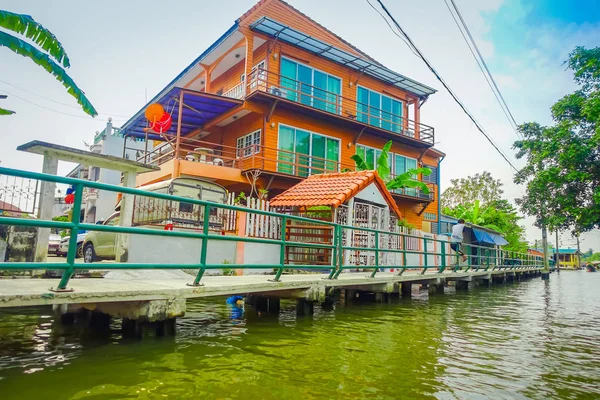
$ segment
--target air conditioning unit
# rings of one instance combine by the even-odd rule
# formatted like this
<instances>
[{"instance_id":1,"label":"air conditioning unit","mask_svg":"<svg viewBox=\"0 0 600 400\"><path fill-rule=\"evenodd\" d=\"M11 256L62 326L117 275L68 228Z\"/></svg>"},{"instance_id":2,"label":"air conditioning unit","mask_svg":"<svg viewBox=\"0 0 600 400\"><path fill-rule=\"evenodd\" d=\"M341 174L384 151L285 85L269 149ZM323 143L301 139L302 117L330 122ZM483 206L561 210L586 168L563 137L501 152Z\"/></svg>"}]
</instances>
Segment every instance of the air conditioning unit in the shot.
<instances>
[{"instance_id":1,"label":"air conditioning unit","mask_svg":"<svg viewBox=\"0 0 600 400\"><path fill-rule=\"evenodd\" d=\"M287 95L287 91L286 89L275 86L271 86L269 90L269 93L280 97L286 97Z\"/></svg>"}]
</instances>

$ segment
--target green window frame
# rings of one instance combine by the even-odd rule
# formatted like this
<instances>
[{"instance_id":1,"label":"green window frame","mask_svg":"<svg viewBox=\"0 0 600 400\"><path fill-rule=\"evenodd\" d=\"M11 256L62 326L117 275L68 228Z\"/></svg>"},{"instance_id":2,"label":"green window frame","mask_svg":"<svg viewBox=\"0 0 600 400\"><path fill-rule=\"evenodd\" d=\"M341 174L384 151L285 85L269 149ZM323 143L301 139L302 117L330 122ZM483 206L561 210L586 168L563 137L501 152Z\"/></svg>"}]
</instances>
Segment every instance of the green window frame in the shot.
<instances>
[{"instance_id":1,"label":"green window frame","mask_svg":"<svg viewBox=\"0 0 600 400\"><path fill-rule=\"evenodd\" d=\"M281 81L281 85L285 90L284 96L290 100L298 102L316 108L333 113L337 114L341 113L341 85L342 79L338 77L316 69L293 60L286 57L282 57L280 67Z\"/></svg>"},{"instance_id":2,"label":"green window frame","mask_svg":"<svg viewBox=\"0 0 600 400\"><path fill-rule=\"evenodd\" d=\"M357 88L357 120L373 126L379 127L393 132L402 133L403 102L399 100L383 94L358 85Z\"/></svg>"},{"instance_id":3,"label":"green window frame","mask_svg":"<svg viewBox=\"0 0 600 400\"><path fill-rule=\"evenodd\" d=\"M340 139L294 127L286 125L280 124L278 132L278 156L277 171L283 173L305 177L315 174L335 172L339 172L340 143Z\"/></svg>"}]
</instances>

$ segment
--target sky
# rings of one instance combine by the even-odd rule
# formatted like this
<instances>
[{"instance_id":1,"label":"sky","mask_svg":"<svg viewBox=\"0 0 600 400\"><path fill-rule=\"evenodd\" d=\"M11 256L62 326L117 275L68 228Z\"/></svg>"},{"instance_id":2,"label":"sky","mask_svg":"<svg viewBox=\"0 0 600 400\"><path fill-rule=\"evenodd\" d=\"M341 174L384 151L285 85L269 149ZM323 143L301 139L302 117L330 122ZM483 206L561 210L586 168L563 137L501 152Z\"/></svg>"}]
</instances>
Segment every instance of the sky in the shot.
<instances>
[{"instance_id":1,"label":"sky","mask_svg":"<svg viewBox=\"0 0 600 400\"><path fill-rule=\"evenodd\" d=\"M95 132L103 129L109 116L118 127L136 112L230 27L236 19L253 6L256 0L223 0L218 2L179 0L176 8L157 1L127 1L105 0L101 3L70 0L55 1L33 0L0 0L0 8L33 16L59 38L71 58L70 75L85 92L100 114L95 120L83 113L75 101L54 78L32 62L0 47L0 93L9 95L0 105L16 111L16 115L0 118L0 166L40 172L42 157L15 151L17 146L32 140L43 140L79 148L92 141ZM600 34L600 2L592 0L455 0L518 123L534 121L551 125L550 106L564 95L576 89L571 72L566 70L563 63L575 46L597 47ZM365 0L288 0L289 3L393 70L439 90L421 108L421 122L435 127L436 147L448 154L441 167L442 191L451 179L464 177L486 170L504 183L505 197L513 202L525 189L514 184L510 167L477 130L426 67L389 28ZM443 0L400 1L384 0L389 10L489 134L517 167L524 163L515 159L511 147L517 136L501 110L461 36ZM582 249L600 250L600 232L595 231L582 236ZM540 233L529 218L523 220L529 241L541 238ZM562 234L562 246L574 246L575 242L569 234ZM60 163L58 172L64 175L72 169L72 164Z\"/></svg>"}]
</instances>

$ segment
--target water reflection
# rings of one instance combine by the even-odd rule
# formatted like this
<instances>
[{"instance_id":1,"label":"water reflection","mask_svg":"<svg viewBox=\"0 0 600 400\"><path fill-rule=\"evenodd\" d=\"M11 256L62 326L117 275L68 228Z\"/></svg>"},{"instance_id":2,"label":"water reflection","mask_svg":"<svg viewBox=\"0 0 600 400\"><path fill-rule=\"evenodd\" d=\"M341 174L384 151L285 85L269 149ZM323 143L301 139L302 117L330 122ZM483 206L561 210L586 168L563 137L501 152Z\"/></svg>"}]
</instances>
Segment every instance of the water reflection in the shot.
<instances>
[{"instance_id":1,"label":"water reflection","mask_svg":"<svg viewBox=\"0 0 600 400\"><path fill-rule=\"evenodd\" d=\"M82 323L64 327L54 323L54 317L44 309L0 312L0 391L2 399L47 397L52 398L197 398L201 397L294 399L317 398L495 398L599 398L597 383L600 379L600 291L600 274L565 272L552 275L550 282L539 280L475 290L467 293L449 290L446 295L429 298L426 293L391 304L356 304L325 311L316 306L314 319L297 319L293 302L282 301L279 315L260 313L248 305L226 303L225 299L190 302L186 317L178 321L176 338L158 338L147 341L123 340L117 321L103 334L92 336Z\"/></svg>"}]
</instances>

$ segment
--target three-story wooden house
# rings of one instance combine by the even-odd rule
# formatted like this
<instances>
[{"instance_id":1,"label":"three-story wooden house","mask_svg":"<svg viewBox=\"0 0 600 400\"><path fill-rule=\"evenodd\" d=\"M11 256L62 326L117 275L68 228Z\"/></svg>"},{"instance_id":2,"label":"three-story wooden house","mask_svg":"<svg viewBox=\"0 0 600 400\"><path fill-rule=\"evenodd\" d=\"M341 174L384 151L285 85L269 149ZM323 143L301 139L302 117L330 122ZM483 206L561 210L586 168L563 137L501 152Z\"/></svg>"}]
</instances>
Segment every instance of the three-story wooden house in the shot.
<instances>
[{"instance_id":1,"label":"three-story wooden house","mask_svg":"<svg viewBox=\"0 0 600 400\"><path fill-rule=\"evenodd\" d=\"M160 166L160 171L139 175L137 184L141 185L181 176L194 176L216 181L232 191L249 191L249 182L268 191L269 198L282 192L309 175L354 169L353 154L359 153L373 165L386 141L392 140L391 171L394 176L421 165L433 169L432 175L419 177L431 188L429 195L413 188L396 190L392 193L405 220L426 231L437 231L439 211L439 166L444 154L434 148L434 128L420 122L420 107L435 90L387 68L282 0L262 0L234 23L232 27L160 92L150 103L160 103L172 115L173 125L166 133L158 133L148 129L148 122L144 117L145 106L122 127L122 135L146 140L146 150L140 159Z\"/></svg>"}]
</instances>

